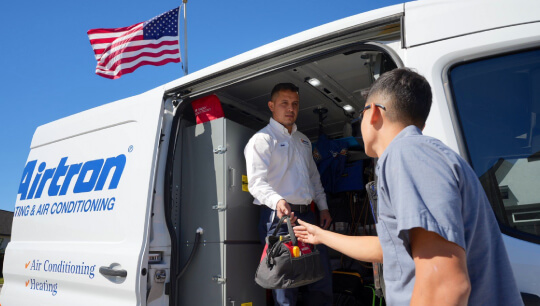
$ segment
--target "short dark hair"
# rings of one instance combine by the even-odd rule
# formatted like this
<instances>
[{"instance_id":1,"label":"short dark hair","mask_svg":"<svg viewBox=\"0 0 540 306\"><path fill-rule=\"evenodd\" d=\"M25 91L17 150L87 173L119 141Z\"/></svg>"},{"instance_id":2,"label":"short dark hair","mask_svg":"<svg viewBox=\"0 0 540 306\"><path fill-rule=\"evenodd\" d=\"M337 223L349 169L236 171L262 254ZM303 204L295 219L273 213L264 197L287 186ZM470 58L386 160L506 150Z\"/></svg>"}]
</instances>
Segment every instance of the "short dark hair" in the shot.
<instances>
[{"instance_id":1,"label":"short dark hair","mask_svg":"<svg viewBox=\"0 0 540 306\"><path fill-rule=\"evenodd\" d=\"M278 92L283 91L290 91L294 92L298 94L299 92L299 88L295 85L291 83L278 83L280 84L276 84L273 88L270 95L270 100L273 101L274 101L275 96Z\"/></svg>"},{"instance_id":2,"label":"short dark hair","mask_svg":"<svg viewBox=\"0 0 540 306\"><path fill-rule=\"evenodd\" d=\"M382 74L372 86L369 91L368 98L373 95L380 94L389 101L386 115L390 121L403 123L407 125L414 125L422 129L424 126L430 111L432 100L432 95L431 88L428 82L424 77L408 68L398 68Z\"/></svg>"}]
</instances>

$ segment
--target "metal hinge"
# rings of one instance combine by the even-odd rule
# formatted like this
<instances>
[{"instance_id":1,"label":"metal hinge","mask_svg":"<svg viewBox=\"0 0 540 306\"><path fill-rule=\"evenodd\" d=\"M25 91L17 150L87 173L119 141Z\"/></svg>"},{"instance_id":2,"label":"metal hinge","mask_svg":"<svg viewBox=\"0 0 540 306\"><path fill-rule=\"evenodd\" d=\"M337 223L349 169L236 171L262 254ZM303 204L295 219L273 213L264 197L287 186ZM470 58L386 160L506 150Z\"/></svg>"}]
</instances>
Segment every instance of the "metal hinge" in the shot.
<instances>
[{"instance_id":1,"label":"metal hinge","mask_svg":"<svg viewBox=\"0 0 540 306\"><path fill-rule=\"evenodd\" d=\"M212 277L213 278L211 279L219 284L225 284L226 282L226 278L222 278L221 275L217 275Z\"/></svg>"},{"instance_id":2,"label":"metal hinge","mask_svg":"<svg viewBox=\"0 0 540 306\"><path fill-rule=\"evenodd\" d=\"M227 150L227 148L221 145L220 145L215 149L213 150L214 154L224 154Z\"/></svg>"},{"instance_id":3,"label":"metal hinge","mask_svg":"<svg viewBox=\"0 0 540 306\"><path fill-rule=\"evenodd\" d=\"M226 210L227 206L222 202L218 202L218 204L213 206L212 205L212 209L220 211L222 211Z\"/></svg>"}]
</instances>

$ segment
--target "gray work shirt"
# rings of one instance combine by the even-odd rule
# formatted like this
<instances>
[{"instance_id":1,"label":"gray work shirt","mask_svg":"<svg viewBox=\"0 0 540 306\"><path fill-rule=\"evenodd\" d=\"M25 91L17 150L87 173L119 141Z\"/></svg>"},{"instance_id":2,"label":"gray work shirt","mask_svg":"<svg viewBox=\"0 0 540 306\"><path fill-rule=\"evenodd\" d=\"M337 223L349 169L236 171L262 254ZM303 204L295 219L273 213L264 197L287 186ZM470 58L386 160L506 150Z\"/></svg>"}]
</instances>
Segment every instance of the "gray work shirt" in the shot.
<instances>
[{"instance_id":1,"label":"gray work shirt","mask_svg":"<svg viewBox=\"0 0 540 306\"><path fill-rule=\"evenodd\" d=\"M484 191L475 173L461 157L439 140L423 135L417 127L409 126L397 135L383 153L378 162L376 171L378 176L378 220L377 229L383 252L384 274L386 289L386 300L388 305L409 305L415 281L415 266L411 253L409 230L418 227L437 233L442 237L460 246L466 251L468 271L471 283L471 292L468 305L523 305L518 290L497 222Z\"/></svg>"}]
</instances>

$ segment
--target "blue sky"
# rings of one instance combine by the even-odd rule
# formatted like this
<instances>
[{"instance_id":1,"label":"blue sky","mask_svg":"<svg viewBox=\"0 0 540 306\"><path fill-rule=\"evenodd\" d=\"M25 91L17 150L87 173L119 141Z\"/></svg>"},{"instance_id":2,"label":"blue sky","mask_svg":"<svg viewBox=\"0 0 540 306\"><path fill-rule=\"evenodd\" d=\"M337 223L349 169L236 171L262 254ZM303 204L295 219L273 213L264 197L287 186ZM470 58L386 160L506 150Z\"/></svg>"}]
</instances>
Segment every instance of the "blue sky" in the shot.
<instances>
[{"instance_id":1,"label":"blue sky","mask_svg":"<svg viewBox=\"0 0 540 306\"><path fill-rule=\"evenodd\" d=\"M96 63L86 33L88 29L123 27L147 20L179 5L181 1L98 0L90 1L31 1L0 1L0 27L3 31L0 46L0 63L2 68L0 78L0 209L13 211L23 168L26 162L33 133L38 126L87 109L141 93L182 76L181 64L170 64L158 67L145 66L116 80L105 79L94 74ZM395 0L362 1L358 0L279 0L273 1L239 0L230 1L214 0L189 0L188 5L189 72L193 72L259 46L319 25L366 11L403 2Z\"/></svg>"}]
</instances>

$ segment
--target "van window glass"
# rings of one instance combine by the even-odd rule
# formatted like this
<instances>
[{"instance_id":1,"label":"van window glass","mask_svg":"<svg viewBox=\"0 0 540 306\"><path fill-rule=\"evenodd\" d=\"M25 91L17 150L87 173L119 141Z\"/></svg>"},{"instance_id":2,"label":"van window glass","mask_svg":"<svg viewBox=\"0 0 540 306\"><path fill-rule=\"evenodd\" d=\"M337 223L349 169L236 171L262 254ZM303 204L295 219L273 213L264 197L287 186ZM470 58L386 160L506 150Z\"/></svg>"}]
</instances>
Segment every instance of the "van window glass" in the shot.
<instances>
[{"instance_id":1,"label":"van window glass","mask_svg":"<svg viewBox=\"0 0 540 306\"><path fill-rule=\"evenodd\" d=\"M482 183L500 223L526 234L531 238L530 234L540 237L540 49L495 57L467 63L454 67L450 72L450 80L457 111L472 166Z\"/></svg>"}]
</instances>

